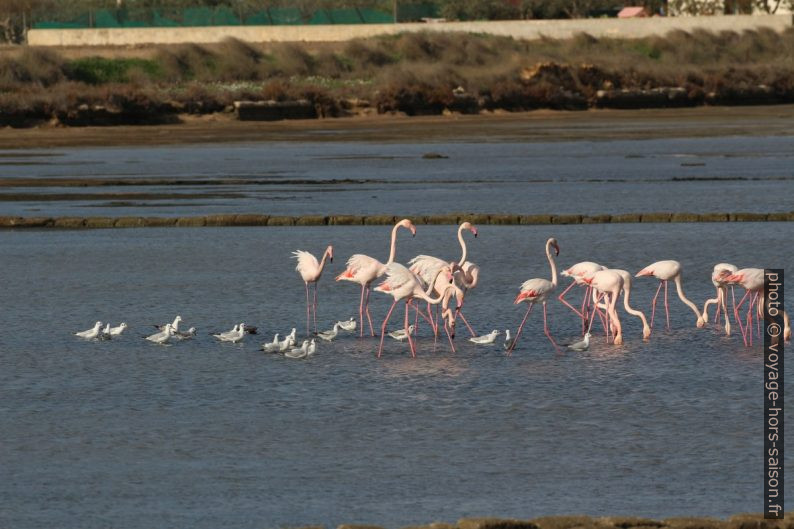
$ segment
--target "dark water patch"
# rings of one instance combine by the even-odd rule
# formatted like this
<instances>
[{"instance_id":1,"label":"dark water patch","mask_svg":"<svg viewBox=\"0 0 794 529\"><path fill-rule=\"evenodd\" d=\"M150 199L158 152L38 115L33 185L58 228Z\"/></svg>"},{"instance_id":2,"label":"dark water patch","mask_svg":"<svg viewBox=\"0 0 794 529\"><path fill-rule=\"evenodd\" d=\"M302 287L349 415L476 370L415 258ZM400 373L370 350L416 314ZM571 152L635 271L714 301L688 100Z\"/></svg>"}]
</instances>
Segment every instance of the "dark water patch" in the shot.
<instances>
[{"instance_id":1,"label":"dark water patch","mask_svg":"<svg viewBox=\"0 0 794 529\"><path fill-rule=\"evenodd\" d=\"M245 195L237 193L211 193L193 194L161 193L157 194L153 193L86 193L52 194L43 193L39 194L27 193L0 193L0 202L13 202L17 201L32 202L69 201L126 200L173 200L175 199L186 200L216 198L243 198Z\"/></svg>"}]
</instances>

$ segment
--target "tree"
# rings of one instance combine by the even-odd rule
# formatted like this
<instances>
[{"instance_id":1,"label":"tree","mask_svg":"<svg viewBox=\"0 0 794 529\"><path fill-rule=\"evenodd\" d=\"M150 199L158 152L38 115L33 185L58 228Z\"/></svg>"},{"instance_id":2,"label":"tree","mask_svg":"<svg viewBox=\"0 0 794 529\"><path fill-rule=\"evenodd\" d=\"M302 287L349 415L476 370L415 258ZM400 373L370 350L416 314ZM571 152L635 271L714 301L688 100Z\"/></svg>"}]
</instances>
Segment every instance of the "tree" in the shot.
<instances>
[{"instance_id":1,"label":"tree","mask_svg":"<svg viewBox=\"0 0 794 529\"><path fill-rule=\"evenodd\" d=\"M31 21L31 13L35 10L46 8L50 4L49 0L0 0L0 40L11 43L19 43L24 41L25 36L26 26Z\"/></svg>"},{"instance_id":2,"label":"tree","mask_svg":"<svg viewBox=\"0 0 794 529\"><path fill-rule=\"evenodd\" d=\"M443 17L453 20L496 20L515 19L520 17L520 10L517 2L513 2L505 0L439 0L440 12Z\"/></svg>"}]
</instances>

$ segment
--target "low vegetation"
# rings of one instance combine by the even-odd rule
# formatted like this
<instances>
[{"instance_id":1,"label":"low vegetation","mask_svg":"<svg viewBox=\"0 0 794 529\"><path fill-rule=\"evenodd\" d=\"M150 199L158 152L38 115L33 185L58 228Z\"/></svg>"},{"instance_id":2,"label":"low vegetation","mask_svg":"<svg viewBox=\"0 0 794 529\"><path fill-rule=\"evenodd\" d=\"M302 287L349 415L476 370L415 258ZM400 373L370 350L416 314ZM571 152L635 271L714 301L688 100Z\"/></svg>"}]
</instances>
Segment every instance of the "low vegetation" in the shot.
<instances>
[{"instance_id":1,"label":"low vegetation","mask_svg":"<svg viewBox=\"0 0 794 529\"><path fill-rule=\"evenodd\" d=\"M50 49L25 48L20 52L0 52L0 124L23 126L54 119L67 124L131 122L139 123L168 121L180 113L209 113L227 110L235 100L276 101L306 100L317 107L319 116L336 116L368 107L369 111L432 114L448 111L471 112L502 109L510 111L543 108L581 109L596 106L680 106L706 104L738 104L794 102L794 29L782 33L766 30L739 33L673 32L666 36L640 39L599 39L583 34L572 39L525 41L485 35L418 33L359 40L317 51L295 44L256 46L232 39L215 46L186 45L155 48L143 58L95 57L70 59Z\"/></svg>"}]
</instances>

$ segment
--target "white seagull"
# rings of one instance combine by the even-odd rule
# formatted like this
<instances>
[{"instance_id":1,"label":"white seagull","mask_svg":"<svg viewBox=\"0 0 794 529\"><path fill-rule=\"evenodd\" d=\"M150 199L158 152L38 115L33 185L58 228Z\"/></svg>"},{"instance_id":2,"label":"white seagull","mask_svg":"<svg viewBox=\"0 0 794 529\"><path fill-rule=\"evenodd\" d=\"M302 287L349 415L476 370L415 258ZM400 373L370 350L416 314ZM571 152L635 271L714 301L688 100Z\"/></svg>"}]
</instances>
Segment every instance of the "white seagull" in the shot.
<instances>
[{"instance_id":1,"label":"white seagull","mask_svg":"<svg viewBox=\"0 0 794 529\"><path fill-rule=\"evenodd\" d=\"M293 329L293 333L287 335L283 341L279 342L279 346L278 351L284 353L294 346L296 342L294 334L295 329Z\"/></svg>"},{"instance_id":2,"label":"white seagull","mask_svg":"<svg viewBox=\"0 0 794 529\"><path fill-rule=\"evenodd\" d=\"M97 321L92 328L87 330L74 333L75 336L85 339L96 339L99 335L102 329L102 322Z\"/></svg>"},{"instance_id":3,"label":"white seagull","mask_svg":"<svg viewBox=\"0 0 794 529\"><path fill-rule=\"evenodd\" d=\"M387 334L394 339L399 341L403 341L407 339L407 335L404 329L400 329ZM410 325L409 324L408 333L413 333L414 329L414 324Z\"/></svg>"},{"instance_id":4,"label":"white seagull","mask_svg":"<svg viewBox=\"0 0 794 529\"><path fill-rule=\"evenodd\" d=\"M278 351L280 345L279 340L279 335L277 332L274 337L272 342L268 343L262 343L262 349L267 352L273 352Z\"/></svg>"},{"instance_id":5,"label":"white seagull","mask_svg":"<svg viewBox=\"0 0 794 529\"><path fill-rule=\"evenodd\" d=\"M182 322L182 319L180 315L177 315L171 324L170 324L172 329L174 332L178 332L179 328L178 327L180 322ZM164 331L166 325L155 325L155 327L161 331Z\"/></svg>"},{"instance_id":6,"label":"white seagull","mask_svg":"<svg viewBox=\"0 0 794 529\"><path fill-rule=\"evenodd\" d=\"M176 331L174 334L175 337L180 340L184 340L193 338L196 334L197 331L195 327L191 327L186 331Z\"/></svg>"},{"instance_id":7,"label":"white seagull","mask_svg":"<svg viewBox=\"0 0 794 529\"><path fill-rule=\"evenodd\" d=\"M122 322L121 324L115 327L111 327L109 330L109 333L112 337L121 335L128 327L127 323L126 322Z\"/></svg>"},{"instance_id":8,"label":"white seagull","mask_svg":"<svg viewBox=\"0 0 794 529\"><path fill-rule=\"evenodd\" d=\"M587 332L584 336L583 340L569 344L567 347L569 350L580 351L584 351L588 350L589 346L589 341L591 337L591 333Z\"/></svg>"},{"instance_id":9,"label":"white seagull","mask_svg":"<svg viewBox=\"0 0 794 529\"><path fill-rule=\"evenodd\" d=\"M212 335L222 341L226 342L237 343L243 339L246 333L246 328L244 323L240 323L236 328L236 331L234 330L227 333L223 333Z\"/></svg>"},{"instance_id":10,"label":"white seagull","mask_svg":"<svg viewBox=\"0 0 794 529\"><path fill-rule=\"evenodd\" d=\"M146 340L158 344L166 344L170 339L173 335L173 329L170 323L165 326L163 331L154 334L147 337L146 336Z\"/></svg>"},{"instance_id":11,"label":"white seagull","mask_svg":"<svg viewBox=\"0 0 794 529\"><path fill-rule=\"evenodd\" d=\"M511 336L510 330L506 328L505 335L504 348L509 351L513 345L514 340Z\"/></svg>"},{"instance_id":12,"label":"white seagull","mask_svg":"<svg viewBox=\"0 0 794 529\"><path fill-rule=\"evenodd\" d=\"M293 348L285 353L285 357L295 359L300 359L304 358L308 355L309 341L305 340L300 348Z\"/></svg>"},{"instance_id":13,"label":"white seagull","mask_svg":"<svg viewBox=\"0 0 794 529\"><path fill-rule=\"evenodd\" d=\"M329 342L333 340L337 337L340 326L338 321L334 326L332 330L328 331L318 332L317 337L321 339Z\"/></svg>"},{"instance_id":14,"label":"white seagull","mask_svg":"<svg viewBox=\"0 0 794 529\"><path fill-rule=\"evenodd\" d=\"M110 334L111 326L108 322L100 334L99 338L103 340L110 340L112 337L111 332Z\"/></svg>"},{"instance_id":15,"label":"white seagull","mask_svg":"<svg viewBox=\"0 0 794 529\"><path fill-rule=\"evenodd\" d=\"M308 347L307 352L307 356L309 356L313 355L316 351L316 344L314 339L312 339Z\"/></svg>"},{"instance_id":16,"label":"white seagull","mask_svg":"<svg viewBox=\"0 0 794 529\"><path fill-rule=\"evenodd\" d=\"M357 322L353 319L355 318L350 318L349 320L345 321L338 321L337 323L341 329L345 330L346 331L354 331L356 330Z\"/></svg>"},{"instance_id":17,"label":"white seagull","mask_svg":"<svg viewBox=\"0 0 794 529\"><path fill-rule=\"evenodd\" d=\"M501 334L499 330L493 330L492 332L481 336L473 337L469 338L469 342L470 341L476 344L484 345L489 344L493 344L497 336Z\"/></svg>"}]
</instances>

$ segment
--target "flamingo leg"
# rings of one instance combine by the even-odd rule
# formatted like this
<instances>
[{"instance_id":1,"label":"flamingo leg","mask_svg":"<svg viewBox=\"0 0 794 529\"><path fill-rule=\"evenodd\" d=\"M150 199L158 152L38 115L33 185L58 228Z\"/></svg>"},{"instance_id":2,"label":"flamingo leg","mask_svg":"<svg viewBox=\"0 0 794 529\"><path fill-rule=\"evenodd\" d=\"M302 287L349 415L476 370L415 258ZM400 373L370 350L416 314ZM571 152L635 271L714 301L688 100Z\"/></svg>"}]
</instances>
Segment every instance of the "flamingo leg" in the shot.
<instances>
[{"instance_id":1,"label":"flamingo leg","mask_svg":"<svg viewBox=\"0 0 794 529\"><path fill-rule=\"evenodd\" d=\"M657 300L658 297L662 287L662 282L660 282L655 295L652 301L652 313L650 325L651 329L653 329L655 315L655 311Z\"/></svg>"},{"instance_id":2,"label":"flamingo leg","mask_svg":"<svg viewBox=\"0 0 794 529\"><path fill-rule=\"evenodd\" d=\"M564 299L565 295L576 285L576 281L574 281L558 296L558 300L566 306L576 314L582 319L584 319L583 313L572 306L569 302Z\"/></svg>"},{"instance_id":3,"label":"flamingo leg","mask_svg":"<svg viewBox=\"0 0 794 529\"><path fill-rule=\"evenodd\" d=\"M419 311L419 308L416 306L414 306L415 312L414 332L415 337L418 330Z\"/></svg>"},{"instance_id":4,"label":"flamingo leg","mask_svg":"<svg viewBox=\"0 0 794 529\"><path fill-rule=\"evenodd\" d=\"M395 299L390 308L383 322L381 330L381 337L377 357L380 358L382 351L384 340L386 327L389 320L396 305L398 300Z\"/></svg>"},{"instance_id":5,"label":"flamingo leg","mask_svg":"<svg viewBox=\"0 0 794 529\"><path fill-rule=\"evenodd\" d=\"M317 324L316 320L317 302L317 290L318 286L316 281L314 284L314 290L313 311L313 312L314 333L317 334Z\"/></svg>"},{"instance_id":6,"label":"flamingo leg","mask_svg":"<svg viewBox=\"0 0 794 529\"><path fill-rule=\"evenodd\" d=\"M757 338L760 338L761 334L760 325L760 315L761 304L759 304L758 299L759 294L756 294L756 298L755 302L756 306L756 327L757 335L756 333Z\"/></svg>"},{"instance_id":7,"label":"flamingo leg","mask_svg":"<svg viewBox=\"0 0 794 529\"><path fill-rule=\"evenodd\" d=\"M740 300L739 304L734 304L734 317L736 321L740 328L741 333L746 347L747 345L746 334L741 317L739 315L739 311L746 298L747 298L750 292L746 291L744 296ZM735 303L735 297L734 300Z\"/></svg>"},{"instance_id":8,"label":"flamingo leg","mask_svg":"<svg viewBox=\"0 0 794 529\"><path fill-rule=\"evenodd\" d=\"M556 343L552 337L547 324L547 308L545 300L543 303L544 323L544 332L551 342L554 347L556 352L559 352L559 349Z\"/></svg>"},{"instance_id":9,"label":"flamingo leg","mask_svg":"<svg viewBox=\"0 0 794 529\"><path fill-rule=\"evenodd\" d=\"M592 287L588 284L585 289L585 293L583 299L581 308L582 322L582 335L586 334L586 328L587 322L585 316L589 314L589 308L590 296L592 292Z\"/></svg>"},{"instance_id":10,"label":"flamingo leg","mask_svg":"<svg viewBox=\"0 0 794 529\"><path fill-rule=\"evenodd\" d=\"M472 337L476 337L477 335L473 330L472 328L466 319L462 312L458 311L458 315L463 321L467 328L471 334Z\"/></svg>"},{"instance_id":11,"label":"flamingo leg","mask_svg":"<svg viewBox=\"0 0 794 529\"><path fill-rule=\"evenodd\" d=\"M310 309L309 294L309 290L308 283L305 283L306 299L306 335L309 336L310 316Z\"/></svg>"},{"instance_id":12,"label":"flamingo leg","mask_svg":"<svg viewBox=\"0 0 794 529\"><path fill-rule=\"evenodd\" d=\"M447 336L453 353L457 353L452 339L447 326L446 321L445 321L443 325L445 332Z\"/></svg>"},{"instance_id":13,"label":"flamingo leg","mask_svg":"<svg viewBox=\"0 0 794 529\"><path fill-rule=\"evenodd\" d=\"M664 297L666 317L666 327L669 332L670 328L670 322L668 304L668 281L664 279L664 292L665 290Z\"/></svg>"},{"instance_id":14,"label":"flamingo leg","mask_svg":"<svg viewBox=\"0 0 794 529\"><path fill-rule=\"evenodd\" d=\"M361 293L361 297L359 309L360 329L360 338L363 338L364 328L364 318L363 320L364 302L365 292L366 286L362 285Z\"/></svg>"},{"instance_id":15,"label":"flamingo leg","mask_svg":"<svg viewBox=\"0 0 794 529\"><path fill-rule=\"evenodd\" d=\"M513 350L514 350L523 328L531 311L534 306L534 303L529 303L529 306L525 315L519 327L513 342L508 350L508 355L511 355Z\"/></svg>"},{"instance_id":16,"label":"flamingo leg","mask_svg":"<svg viewBox=\"0 0 794 529\"><path fill-rule=\"evenodd\" d=\"M365 310L369 325L371 332L371 336L374 337L375 335L369 310L368 301L369 303L370 288L368 284L367 286L365 302Z\"/></svg>"},{"instance_id":17,"label":"flamingo leg","mask_svg":"<svg viewBox=\"0 0 794 529\"><path fill-rule=\"evenodd\" d=\"M411 352L412 357L415 358L416 356L416 351L415 346L413 340L409 331L409 320L408 316L409 310L409 306L411 303L410 297L405 303L405 309L404 328L407 338Z\"/></svg>"},{"instance_id":18,"label":"flamingo leg","mask_svg":"<svg viewBox=\"0 0 794 529\"><path fill-rule=\"evenodd\" d=\"M416 313L417 317L420 316L426 321L430 324L430 319L422 310L412 303L412 307L413 307Z\"/></svg>"},{"instance_id":19,"label":"flamingo leg","mask_svg":"<svg viewBox=\"0 0 794 529\"><path fill-rule=\"evenodd\" d=\"M714 322L717 325L719 325L720 319L720 315L721 307L723 299L722 291L718 286L717 290L716 309L715 313ZM703 319L707 322L707 317Z\"/></svg>"}]
</instances>

